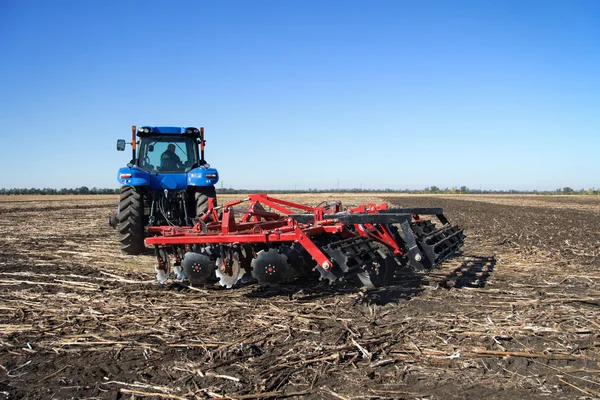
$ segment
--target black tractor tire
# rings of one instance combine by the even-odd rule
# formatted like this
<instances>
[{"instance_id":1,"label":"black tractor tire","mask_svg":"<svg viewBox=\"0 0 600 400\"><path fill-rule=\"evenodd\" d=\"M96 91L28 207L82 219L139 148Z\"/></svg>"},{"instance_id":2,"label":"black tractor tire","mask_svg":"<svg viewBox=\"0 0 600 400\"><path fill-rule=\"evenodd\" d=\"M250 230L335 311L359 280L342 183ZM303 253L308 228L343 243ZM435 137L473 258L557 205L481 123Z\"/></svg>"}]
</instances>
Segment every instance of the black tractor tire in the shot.
<instances>
[{"instance_id":1,"label":"black tractor tire","mask_svg":"<svg viewBox=\"0 0 600 400\"><path fill-rule=\"evenodd\" d=\"M216 188L212 185L210 186L200 187L196 187L194 194L196 209L196 215L197 217L207 212L208 206L209 198L213 198L216 200Z\"/></svg>"},{"instance_id":2,"label":"black tractor tire","mask_svg":"<svg viewBox=\"0 0 600 400\"><path fill-rule=\"evenodd\" d=\"M118 223L118 227L120 238L120 246L122 254L135 255L143 253L145 249L144 236L144 206L142 190L136 187L124 186L121 190L119 205Z\"/></svg>"}]
</instances>

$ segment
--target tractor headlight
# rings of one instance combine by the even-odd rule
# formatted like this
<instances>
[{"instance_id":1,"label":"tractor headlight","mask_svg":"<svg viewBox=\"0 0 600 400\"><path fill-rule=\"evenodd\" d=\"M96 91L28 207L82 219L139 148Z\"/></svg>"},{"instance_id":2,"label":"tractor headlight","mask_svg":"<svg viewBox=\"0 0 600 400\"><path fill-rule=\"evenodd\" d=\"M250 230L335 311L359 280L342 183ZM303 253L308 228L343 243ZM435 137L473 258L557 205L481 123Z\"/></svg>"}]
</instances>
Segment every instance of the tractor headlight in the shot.
<instances>
[{"instance_id":1,"label":"tractor headlight","mask_svg":"<svg viewBox=\"0 0 600 400\"><path fill-rule=\"evenodd\" d=\"M195 135L199 134L199 130L196 128L187 128L185 133L190 135L197 134Z\"/></svg>"},{"instance_id":2,"label":"tractor headlight","mask_svg":"<svg viewBox=\"0 0 600 400\"><path fill-rule=\"evenodd\" d=\"M141 127L139 130L140 133L150 133L151 129L148 127Z\"/></svg>"}]
</instances>

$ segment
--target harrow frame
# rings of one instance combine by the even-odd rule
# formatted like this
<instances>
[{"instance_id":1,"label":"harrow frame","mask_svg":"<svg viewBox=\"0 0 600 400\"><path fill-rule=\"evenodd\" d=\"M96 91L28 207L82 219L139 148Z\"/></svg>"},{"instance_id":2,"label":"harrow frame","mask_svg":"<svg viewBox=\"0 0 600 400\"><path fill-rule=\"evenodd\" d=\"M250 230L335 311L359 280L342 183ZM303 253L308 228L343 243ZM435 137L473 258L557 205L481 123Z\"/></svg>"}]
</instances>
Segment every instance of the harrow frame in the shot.
<instances>
[{"instance_id":1,"label":"harrow frame","mask_svg":"<svg viewBox=\"0 0 600 400\"><path fill-rule=\"evenodd\" d=\"M341 201L313 207L261 194L253 194L244 199L234 201L219 207L211 200L207 212L198 218L194 226L160 226L147 228L151 237L146 238L146 244L155 247L159 280L164 280L169 271L169 257L173 258L176 272L183 268L184 273L192 282L194 273L210 267L220 271L216 275L224 276L232 271L265 270L252 275L262 284L280 283L269 279L275 269L286 269L291 260L301 260L282 276L288 277L308 274L309 270L319 270L322 279L333 281L360 275L362 283L369 287L387 284L393 274L387 271L385 280L369 278L378 276L380 267L396 269L409 266L418 271L430 269L457 251L464 242L463 229L450 225L441 208L388 208L387 204L366 204L342 210ZM419 217L426 214L437 216L443 227L433 229L431 223ZM225 286L231 287L243 277L237 275L230 280L224 278ZM282 254L282 245L287 255L277 259L271 248ZM186 265L186 258L195 260L193 266ZM250 203L246 209L235 207L246 202ZM200 275L208 277L208 270ZM394 260L390 265L385 259Z\"/></svg>"}]
</instances>

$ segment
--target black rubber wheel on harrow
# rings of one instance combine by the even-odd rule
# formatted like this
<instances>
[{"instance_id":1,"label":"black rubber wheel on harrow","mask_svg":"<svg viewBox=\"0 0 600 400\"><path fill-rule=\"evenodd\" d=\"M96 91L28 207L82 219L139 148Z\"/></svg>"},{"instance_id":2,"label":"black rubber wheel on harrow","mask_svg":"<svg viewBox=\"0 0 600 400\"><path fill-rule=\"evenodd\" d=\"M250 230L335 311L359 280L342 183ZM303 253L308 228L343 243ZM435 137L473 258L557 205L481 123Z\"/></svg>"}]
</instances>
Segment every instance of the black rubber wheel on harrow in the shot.
<instances>
[{"instance_id":1,"label":"black rubber wheel on harrow","mask_svg":"<svg viewBox=\"0 0 600 400\"><path fill-rule=\"evenodd\" d=\"M141 189L135 187L125 186L121 188L119 204L118 227L120 238L120 245L122 253L132 255L140 254L145 250L144 237L144 210L143 195Z\"/></svg>"},{"instance_id":2,"label":"black rubber wheel on harrow","mask_svg":"<svg viewBox=\"0 0 600 400\"><path fill-rule=\"evenodd\" d=\"M196 187L194 194L196 209L196 216L199 216L207 212L208 206L209 198L213 198L216 199L216 190L213 184L210 186L200 187Z\"/></svg>"}]
</instances>

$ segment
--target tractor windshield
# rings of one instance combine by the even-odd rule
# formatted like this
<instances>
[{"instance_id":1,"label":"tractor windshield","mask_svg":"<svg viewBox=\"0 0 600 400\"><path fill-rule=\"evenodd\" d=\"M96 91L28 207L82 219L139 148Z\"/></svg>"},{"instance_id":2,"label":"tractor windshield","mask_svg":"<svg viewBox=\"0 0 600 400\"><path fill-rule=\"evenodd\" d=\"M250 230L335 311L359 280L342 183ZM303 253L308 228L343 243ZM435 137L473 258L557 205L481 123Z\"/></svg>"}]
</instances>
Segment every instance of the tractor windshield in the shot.
<instances>
[{"instance_id":1,"label":"tractor windshield","mask_svg":"<svg viewBox=\"0 0 600 400\"><path fill-rule=\"evenodd\" d=\"M190 137L177 135L155 135L142 137L139 152L139 166L151 172L168 173L178 173L190 171L198 161L197 146L195 139Z\"/></svg>"}]
</instances>

